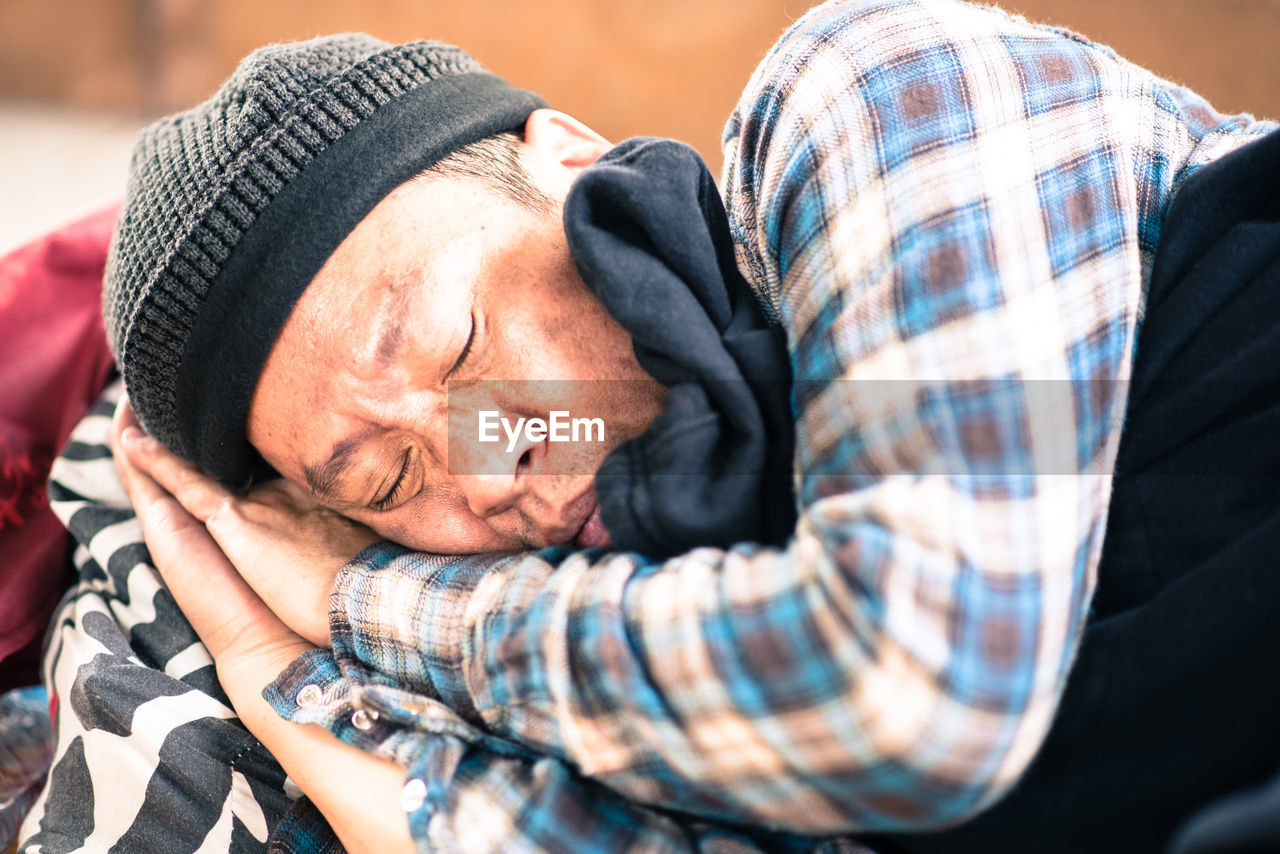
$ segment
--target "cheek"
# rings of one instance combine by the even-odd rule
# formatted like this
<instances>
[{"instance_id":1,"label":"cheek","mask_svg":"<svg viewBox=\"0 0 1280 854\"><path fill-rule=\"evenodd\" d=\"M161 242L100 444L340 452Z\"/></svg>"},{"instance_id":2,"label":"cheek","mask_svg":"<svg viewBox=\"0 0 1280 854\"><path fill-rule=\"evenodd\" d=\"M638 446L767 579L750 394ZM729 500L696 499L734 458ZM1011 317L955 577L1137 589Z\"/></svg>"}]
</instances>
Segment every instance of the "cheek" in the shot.
<instances>
[{"instance_id":1,"label":"cheek","mask_svg":"<svg viewBox=\"0 0 1280 854\"><path fill-rule=\"evenodd\" d=\"M560 379L620 378L619 369L624 366L618 355L631 353L630 339L581 280L566 253L560 263L550 262L540 276L533 276L509 293L508 311L503 314L506 336L513 355L517 353L525 369L508 375Z\"/></svg>"},{"instance_id":2,"label":"cheek","mask_svg":"<svg viewBox=\"0 0 1280 854\"><path fill-rule=\"evenodd\" d=\"M505 313L493 330L491 351L477 362L477 372L488 379L564 380L579 378L578 365L584 361L583 345L586 331L578 318L566 311L559 311L536 300L529 300Z\"/></svg>"},{"instance_id":3,"label":"cheek","mask_svg":"<svg viewBox=\"0 0 1280 854\"><path fill-rule=\"evenodd\" d=\"M644 433L665 407L666 389L658 382L646 376L642 379L635 379L622 383L609 384L609 399L600 404L615 414L615 434L619 443Z\"/></svg>"},{"instance_id":4,"label":"cheek","mask_svg":"<svg viewBox=\"0 0 1280 854\"><path fill-rule=\"evenodd\" d=\"M389 513L358 512L349 514L358 521L367 525L382 537L418 551L447 555L455 555L514 550L519 547L499 534L483 520L471 513L459 495L457 499L446 500L439 497L419 498Z\"/></svg>"}]
</instances>

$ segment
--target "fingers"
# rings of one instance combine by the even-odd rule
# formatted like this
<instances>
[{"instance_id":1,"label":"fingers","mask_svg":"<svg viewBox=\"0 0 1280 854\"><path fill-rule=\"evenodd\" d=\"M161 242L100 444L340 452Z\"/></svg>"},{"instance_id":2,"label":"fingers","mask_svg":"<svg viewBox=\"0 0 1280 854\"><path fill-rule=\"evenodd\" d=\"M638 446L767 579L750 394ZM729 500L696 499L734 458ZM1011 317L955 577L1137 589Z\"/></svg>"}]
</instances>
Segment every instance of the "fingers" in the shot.
<instances>
[{"instance_id":1,"label":"fingers","mask_svg":"<svg viewBox=\"0 0 1280 854\"><path fill-rule=\"evenodd\" d=\"M165 490L174 496L183 507L201 522L206 522L223 508L232 497L229 491L194 465L173 454L156 440L143 433L140 427L122 422L118 441L128 462L138 470L147 474Z\"/></svg>"},{"instance_id":2,"label":"fingers","mask_svg":"<svg viewBox=\"0 0 1280 854\"><path fill-rule=\"evenodd\" d=\"M193 517L149 476L135 467L126 459L121 466L126 487L138 518L154 565L177 602L216 659L234 636L234 629L227 627L226 614L253 608L253 601L247 601L246 593L254 599L203 525ZM225 610L209 607L215 599Z\"/></svg>"},{"instance_id":3,"label":"fingers","mask_svg":"<svg viewBox=\"0 0 1280 854\"><path fill-rule=\"evenodd\" d=\"M198 561L206 566L216 565L220 569L235 571L221 549L211 537L204 523L173 490L153 477L152 472L159 472L171 483L184 478L190 483L185 491L189 498L202 487L201 480L207 480L188 464L183 463L142 432L126 396L118 405L113 419L112 444L124 485L137 514L154 561L166 579ZM180 468L187 472L174 471Z\"/></svg>"},{"instance_id":4,"label":"fingers","mask_svg":"<svg viewBox=\"0 0 1280 854\"><path fill-rule=\"evenodd\" d=\"M149 471L161 472L170 483L181 483L186 494L195 501L210 501L197 492L205 487L193 474L198 474L191 465L174 465L175 457L141 432L125 400L117 408L113 422L112 443L123 481L142 528L153 563L177 603L216 660L239 646L260 647L265 645L297 642L297 636L285 627L241 577L207 529L165 486L150 475ZM148 463L150 470L137 464L138 460Z\"/></svg>"},{"instance_id":5,"label":"fingers","mask_svg":"<svg viewBox=\"0 0 1280 854\"><path fill-rule=\"evenodd\" d=\"M130 430L137 431L137 422L128 403L127 398L123 398L118 406L113 420L112 445L117 466L132 504L144 529L148 542L162 531L171 532L178 529L199 527L199 523L190 516L175 500L134 464L128 454L123 451L122 434Z\"/></svg>"},{"instance_id":6,"label":"fingers","mask_svg":"<svg viewBox=\"0 0 1280 854\"><path fill-rule=\"evenodd\" d=\"M211 597L238 604L235 610L256 614L258 609L269 609L272 620L317 644L329 643L328 600L334 577L352 556L379 538L370 531L322 507L300 487L278 480L259 486L247 498L234 495L195 466L173 454L141 430L126 401L117 408L112 438L121 474L139 516L155 561L181 606L211 649L218 643L205 635L212 623L199 617ZM194 600L184 598L191 566L207 576L209 591L202 595L200 579L192 581ZM222 589L234 583L239 589L226 593Z\"/></svg>"},{"instance_id":7,"label":"fingers","mask_svg":"<svg viewBox=\"0 0 1280 854\"><path fill-rule=\"evenodd\" d=\"M120 440L120 436L123 430L128 427L140 427L127 396L123 395L120 399L113 415L112 424L109 435L109 442L115 462L121 474L122 478L126 477L125 466L121 464L126 462L123 447Z\"/></svg>"},{"instance_id":8,"label":"fingers","mask_svg":"<svg viewBox=\"0 0 1280 854\"><path fill-rule=\"evenodd\" d=\"M175 498L164 490L149 476L135 467L126 457L121 465L127 491L143 528L145 538L153 552L183 554L187 546L199 546L200 535L209 538L203 524L188 513Z\"/></svg>"}]
</instances>

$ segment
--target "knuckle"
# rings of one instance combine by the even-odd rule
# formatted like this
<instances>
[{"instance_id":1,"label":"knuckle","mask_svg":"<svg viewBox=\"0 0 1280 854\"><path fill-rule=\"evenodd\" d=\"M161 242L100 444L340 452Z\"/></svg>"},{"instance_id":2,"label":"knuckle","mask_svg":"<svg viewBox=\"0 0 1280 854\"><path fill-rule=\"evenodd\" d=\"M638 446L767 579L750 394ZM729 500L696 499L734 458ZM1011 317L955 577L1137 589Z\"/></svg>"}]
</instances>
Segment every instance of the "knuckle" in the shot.
<instances>
[{"instance_id":1,"label":"knuckle","mask_svg":"<svg viewBox=\"0 0 1280 854\"><path fill-rule=\"evenodd\" d=\"M235 526L243 521L243 515L238 502L233 496L225 495L218 500L208 518L206 525L212 531L225 531Z\"/></svg>"}]
</instances>

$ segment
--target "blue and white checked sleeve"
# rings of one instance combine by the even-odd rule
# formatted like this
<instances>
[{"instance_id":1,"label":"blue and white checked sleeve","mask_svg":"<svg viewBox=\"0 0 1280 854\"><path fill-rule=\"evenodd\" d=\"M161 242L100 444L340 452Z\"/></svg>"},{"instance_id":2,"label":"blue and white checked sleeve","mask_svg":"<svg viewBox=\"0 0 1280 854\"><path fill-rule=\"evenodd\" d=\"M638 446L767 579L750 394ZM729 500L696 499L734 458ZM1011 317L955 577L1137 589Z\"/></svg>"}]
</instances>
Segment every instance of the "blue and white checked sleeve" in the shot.
<instances>
[{"instance_id":1,"label":"blue and white checked sleeve","mask_svg":"<svg viewBox=\"0 0 1280 854\"><path fill-rule=\"evenodd\" d=\"M759 828L717 825L686 814L661 811L634 803L579 774L558 759L547 757L481 729L429 695L430 688L407 677L396 679L371 669L359 658L349 623L336 622L332 649L316 649L296 659L264 694L280 715L299 723L321 725L345 742L405 767L406 779L400 801L419 851L502 852L509 854L560 851L581 854L873 854L873 850L852 839L818 839L768 832ZM397 568L402 578L433 574L449 559L410 553L389 543L371 547L357 559L366 567L406 558ZM289 850L311 850L312 838L329 833L320 816L312 809L310 815L287 818L276 834Z\"/></svg>"},{"instance_id":2,"label":"blue and white checked sleeve","mask_svg":"<svg viewBox=\"0 0 1280 854\"><path fill-rule=\"evenodd\" d=\"M1272 127L1215 113L1200 99L1077 37L952 0L859 0L821 5L795 24L757 69L726 131L726 199L743 270L788 331L796 385L800 519L786 548L701 549L658 565L631 554L564 551L439 562L395 548L374 549L342 572L332 622L368 666L536 754L555 758L637 803L805 834L925 828L956 822L999 797L1031 761L1050 724L1087 611L1101 547L1145 277L1167 201L1185 174Z\"/></svg>"}]
</instances>

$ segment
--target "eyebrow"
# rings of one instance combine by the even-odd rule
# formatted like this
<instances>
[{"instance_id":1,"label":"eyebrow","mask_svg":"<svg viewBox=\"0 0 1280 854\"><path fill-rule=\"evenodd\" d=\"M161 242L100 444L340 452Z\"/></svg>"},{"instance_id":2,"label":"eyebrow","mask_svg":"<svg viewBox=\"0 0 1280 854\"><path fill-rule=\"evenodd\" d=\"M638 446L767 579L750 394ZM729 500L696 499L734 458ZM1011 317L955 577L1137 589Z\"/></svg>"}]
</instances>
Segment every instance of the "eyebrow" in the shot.
<instances>
[{"instance_id":1,"label":"eyebrow","mask_svg":"<svg viewBox=\"0 0 1280 854\"><path fill-rule=\"evenodd\" d=\"M362 441L358 437L341 441L333 447L327 460L318 466L314 466L304 463L303 468L304 477L311 490L317 494L333 500L340 500L336 493L335 487L340 480L350 469L354 461L355 452Z\"/></svg>"}]
</instances>

